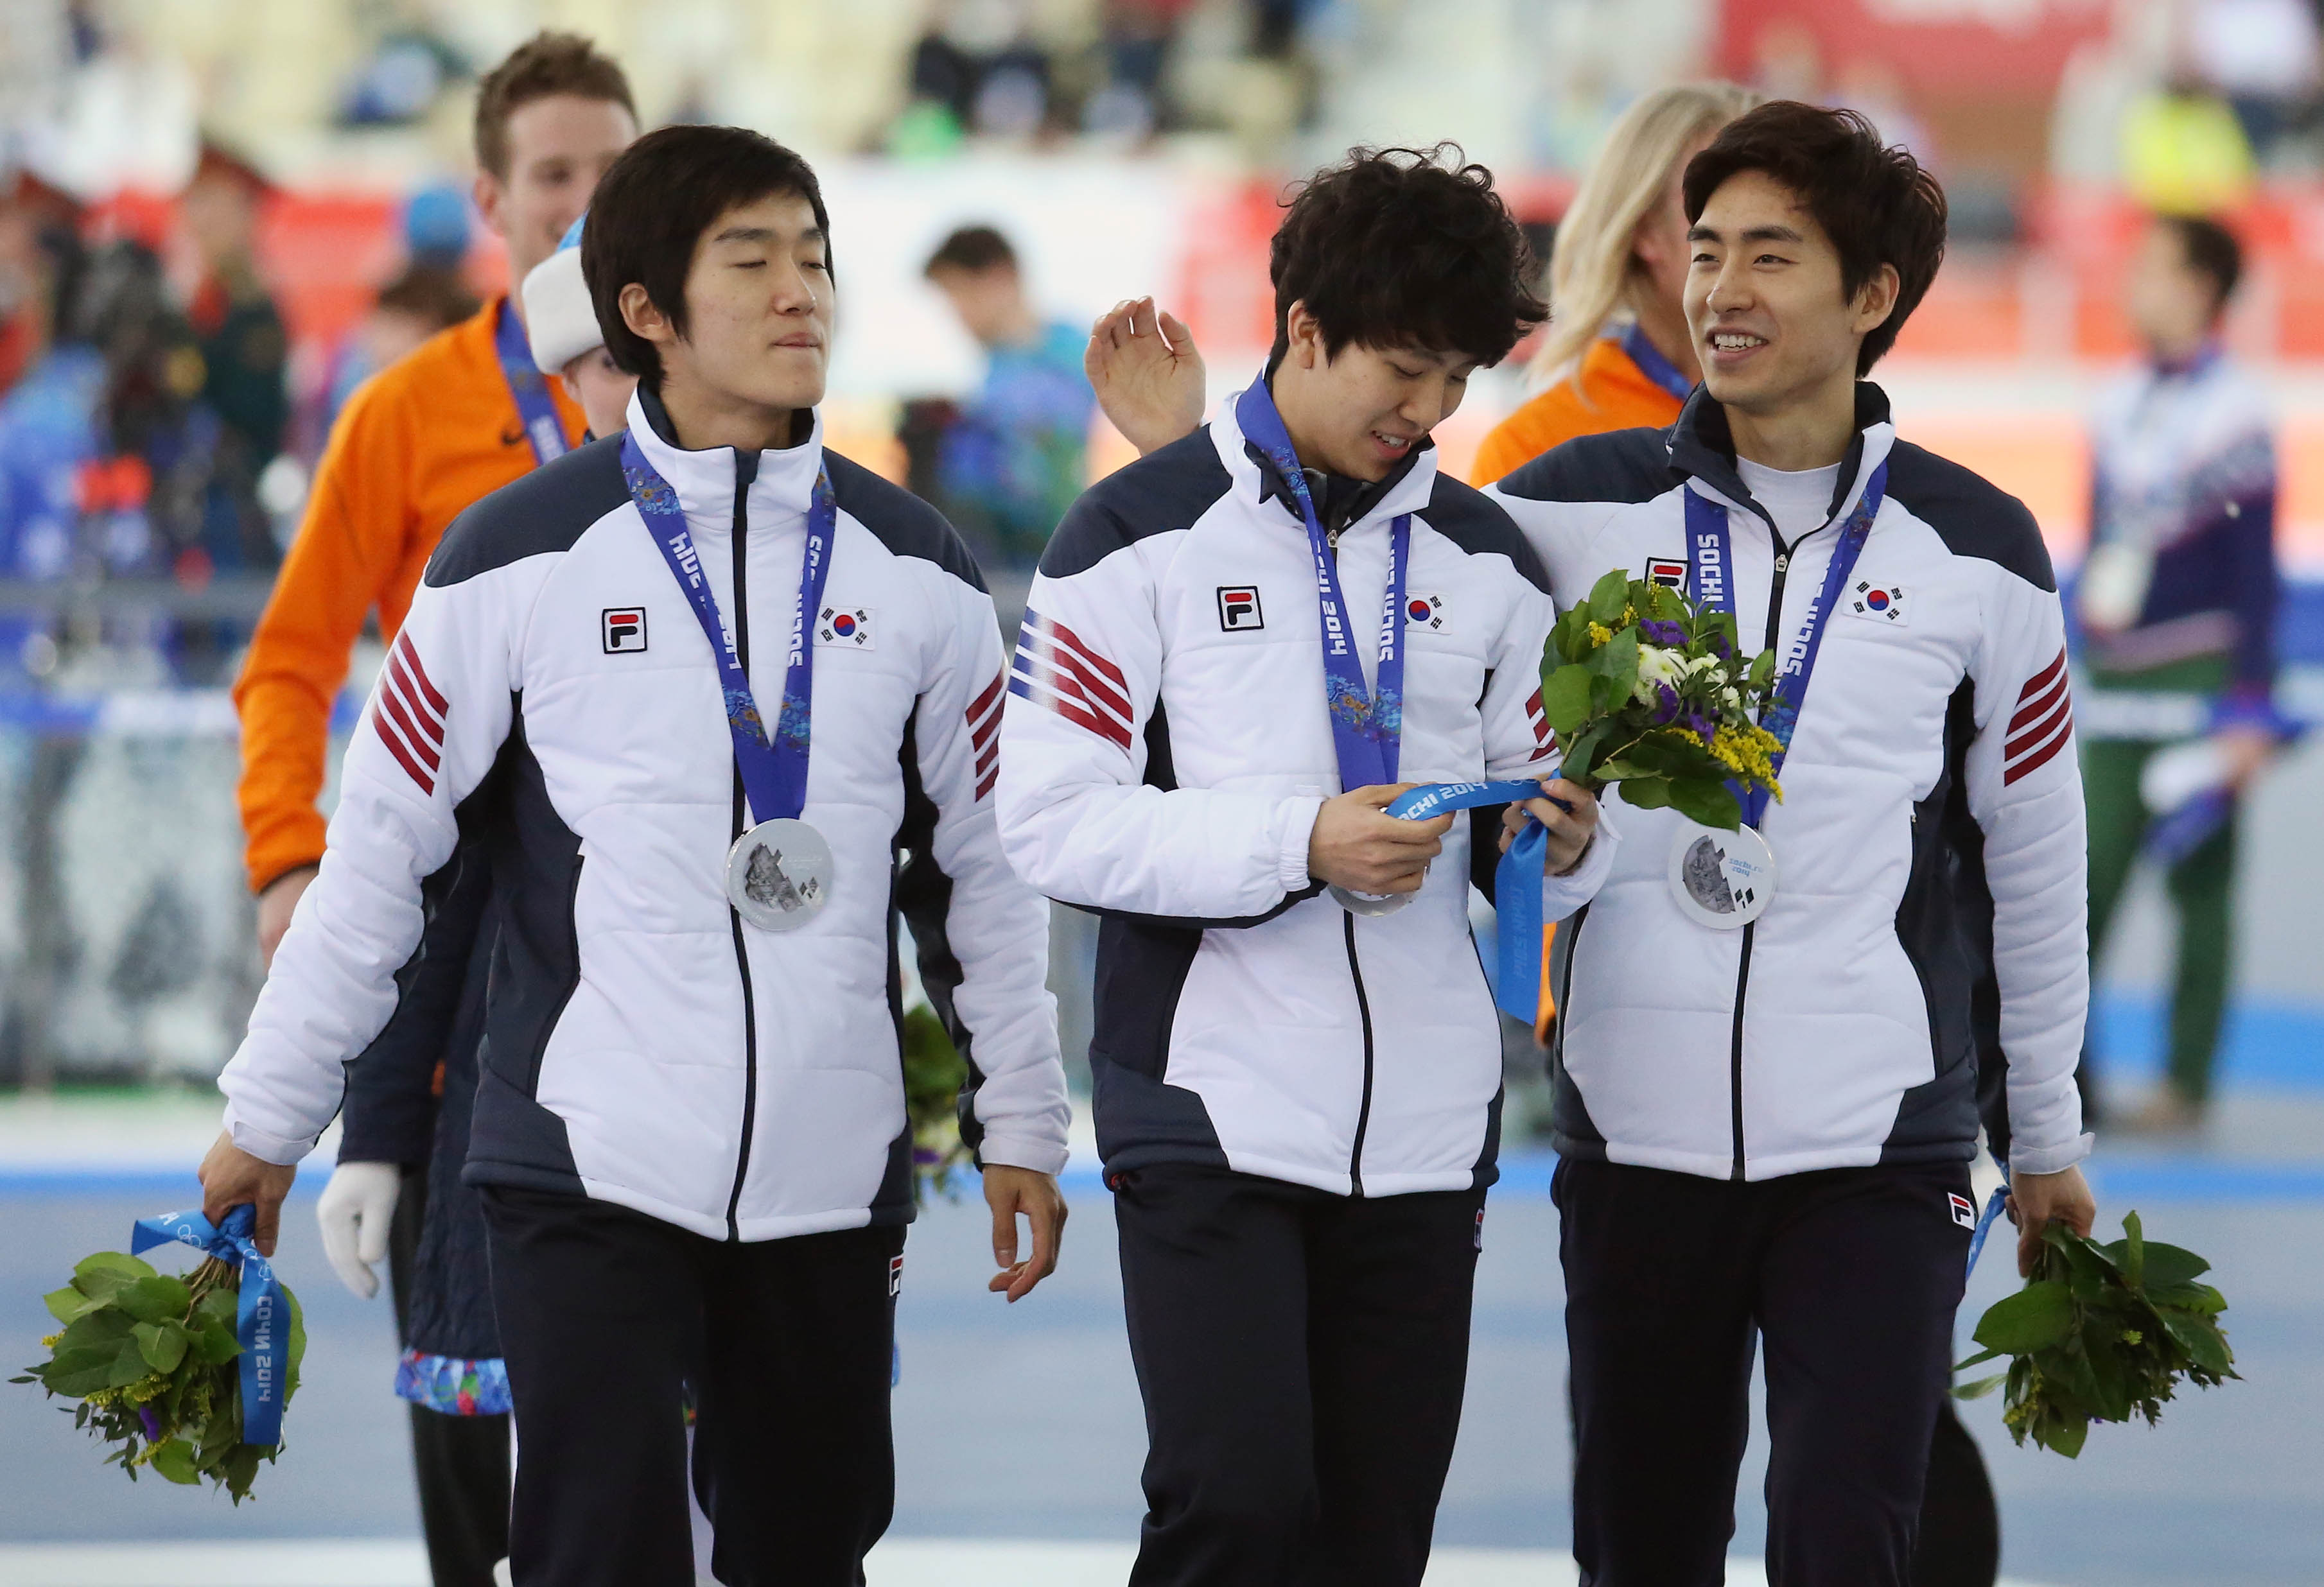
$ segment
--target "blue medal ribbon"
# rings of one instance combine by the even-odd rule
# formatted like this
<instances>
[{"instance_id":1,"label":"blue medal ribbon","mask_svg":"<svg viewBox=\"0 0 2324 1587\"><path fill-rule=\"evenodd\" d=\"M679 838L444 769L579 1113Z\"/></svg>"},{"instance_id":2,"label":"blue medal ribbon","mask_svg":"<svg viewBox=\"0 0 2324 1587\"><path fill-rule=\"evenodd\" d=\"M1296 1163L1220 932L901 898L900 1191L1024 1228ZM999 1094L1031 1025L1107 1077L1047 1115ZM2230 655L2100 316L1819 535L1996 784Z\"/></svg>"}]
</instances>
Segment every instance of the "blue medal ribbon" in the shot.
<instances>
[{"instance_id":1,"label":"blue medal ribbon","mask_svg":"<svg viewBox=\"0 0 2324 1587\"><path fill-rule=\"evenodd\" d=\"M1645 376L1683 403L1691 394L1694 384L1651 343L1640 326L1634 322L1620 339L1621 349Z\"/></svg>"},{"instance_id":2,"label":"blue medal ribbon","mask_svg":"<svg viewBox=\"0 0 2324 1587\"><path fill-rule=\"evenodd\" d=\"M1539 1000L1540 946L1544 927L1542 896L1545 876L1547 830L1532 819L1499 860L1495 876L1497 951L1496 1002L1503 1010L1530 1026L1535 1020ZM1387 806L1388 815L1416 821L1462 810L1551 796L1542 780L1525 779L1431 784L1411 789Z\"/></svg>"},{"instance_id":3,"label":"blue medal ribbon","mask_svg":"<svg viewBox=\"0 0 2324 1587\"><path fill-rule=\"evenodd\" d=\"M247 1204L230 1210L221 1225L214 1225L198 1210L137 1220L132 1231L132 1255L174 1241L240 1269L236 1337L244 1353L236 1360L243 1414L242 1442L263 1447L280 1446L291 1312L287 1294L253 1241L255 1209Z\"/></svg>"},{"instance_id":4,"label":"blue medal ribbon","mask_svg":"<svg viewBox=\"0 0 2324 1587\"><path fill-rule=\"evenodd\" d=\"M1779 663L1774 695L1763 711L1759 724L1779 741L1770 757L1771 771L1779 776L1805 699L1827 623L1864 548L1884 498L1887 470L1885 461L1874 470L1857 505L1843 522L1821 587L1803 624ZM1734 610L1732 541L1727 509L1690 485L1684 491L1689 556L1688 595L1700 606L1732 615ZM1764 785L1743 790L1729 783L1742 807L1744 825L1757 828L1763 820L1772 794Z\"/></svg>"},{"instance_id":5,"label":"blue medal ribbon","mask_svg":"<svg viewBox=\"0 0 2324 1587\"><path fill-rule=\"evenodd\" d=\"M2007 1167L2003 1165L2003 1181L1992 1193L1975 1226L1967 1258L1966 1270L1972 1274L1988 1234L2004 1211L2010 1187Z\"/></svg>"},{"instance_id":6,"label":"blue medal ribbon","mask_svg":"<svg viewBox=\"0 0 2324 1587\"><path fill-rule=\"evenodd\" d=\"M811 741L813 622L821 607L835 534L836 505L826 471L819 469L807 520L801 582L789 636L781 711L771 737L756 703L747 672L723 623L677 493L647 461L633 431L625 433L622 452L624 482L659 550L692 608L720 669L725 711L739 770L754 821L798 818L805 804Z\"/></svg>"},{"instance_id":7,"label":"blue medal ribbon","mask_svg":"<svg viewBox=\"0 0 2324 1587\"><path fill-rule=\"evenodd\" d=\"M1323 527L1297 454L1262 377L1243 392L1236 406L1237 424L1245 436L1259 447L1294 497L1307 533L1315 575L1325 676L1325 695L1342 790L1396 783L1399 762L1405 628L1404 597L1410 547L1410 515L1399 515L1391 523L1388 576L1383 606L1375 684L1368 689L1356 646L1350 609L1341 591L1332 544Z\"/></svg>"},{"instance_id":8,"label":"blue medal ribbon","mask_svg":"<svg viewBox=\"0 0 2324 1587\"><path fill-rule=\"evenodd\" d=\"M567 452L563 426L547 383L548 379L534 363L525 329L506 298L500 305L495 330L495 347L501 368L517 408L522 429L530 443L538 466L552 461Z\"/></svg>"}]
</instances>

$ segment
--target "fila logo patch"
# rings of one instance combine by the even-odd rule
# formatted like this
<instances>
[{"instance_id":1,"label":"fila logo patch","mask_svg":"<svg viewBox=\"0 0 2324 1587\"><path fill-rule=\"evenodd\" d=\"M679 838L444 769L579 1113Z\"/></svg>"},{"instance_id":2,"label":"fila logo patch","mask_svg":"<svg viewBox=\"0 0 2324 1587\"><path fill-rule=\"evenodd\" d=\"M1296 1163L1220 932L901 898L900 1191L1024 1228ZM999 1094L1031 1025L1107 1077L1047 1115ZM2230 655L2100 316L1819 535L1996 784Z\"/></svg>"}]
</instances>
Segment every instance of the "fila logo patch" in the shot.
<instances>
[{"instance_id":1,"label":"fila logo patch","mask_svg":"<svg viewBox=\"0 0 2324 1587\"><path fill-rule=\"evenodd\" d=\"M841 646L867 650L874 647L871 609L858 607L853 608L825 606L817 619L816 644L827 646Z\"/></svg>"},{"instance_id":2,"label":"fila logo patch","mask_svg":"<svg viewBox=\"0 0 2324 1587\"><path fill-rule=\"evenodd\" d=\"M1682 559L1649 557L1646 564L1646 581L1674 589L1683 588L1687 568L1686 563Z\"/></svg>"},{"instance_id":3,"label":"fila logo patch","mask_svg":"<svg viewBox=\"0 0 2324 1587\"><path fill-rule=\"evenodd\" d=\"M1475 1215L1474 1235L1474 1248L1480 1252L1484 1248L1483 1234L1485 1220L1485 1210L1480 1207Z\"/></svg>"},{"instance_id":4,"label":"fila logo patch","mask_svg":"<svg viewBox=\"0 0 2324 1587\"><path fill-rule=\"evenodd\" d=\"M1907 626L1906 594L1902 586L1878 584L1859 579L1848 599L1848 609L1853 616L1900 627Z\"/></svg>"},{"instance_id":5,"label":"fila logo patch","mask_svg":"<svg viewBox=\"0 0 2324 1587\"><path fill-rule=\"evenodd\" d=\"M891 1259L889 1267L889 1295L892 1299L899 1295L904 1258L899 1254Z\"/></svg>"},{"instance_id":6,"label":"fila logo patch","mask_svg":"<svg viewBox=\"0 0 2324 1587\"><path fill-rule=\"evenodd\" d=\"M1265 625L1259 591L1254 585L1218 586L1216 597L1222 631L1235 632L1262 629Z\"/></svg>"},{"instance_id":7,"label":"fila logo patch","mask_svg":"<svg viewBox=\"0 0 2324 1587\"><path fill-rule=\"evenodd\" d=\"M1445 632L1447 621L1444 599L1439 594L1408 596L1406 604L1406 612L1408 627L1424 628L1437 632Z\"/></svg>"},{"instance_id":8,"label":"fila logo patch","mask_svg":"<svg viewBox=\"0 0 2324 1587\"><path fill-rule=\"evenodd\" d=\"M602 614L602 640L605 654L623 654L645 651L648 647L645 609L632 607L628 608L605 609Z\"/></svg>"},{"instance_id":9,"label":"fila logo patch","mask_svg":"<svg viewBox=\"0 0 2324 1587\"><path fill-rule=\"evenodd\" d=\"M1948 1202L1953 1221L1960 1225L1972 1230L1977 1226L1978 1219L1975 1206L1969 1199L1957 1193L1948 1193Z\"/></svg>"}]
</instances>

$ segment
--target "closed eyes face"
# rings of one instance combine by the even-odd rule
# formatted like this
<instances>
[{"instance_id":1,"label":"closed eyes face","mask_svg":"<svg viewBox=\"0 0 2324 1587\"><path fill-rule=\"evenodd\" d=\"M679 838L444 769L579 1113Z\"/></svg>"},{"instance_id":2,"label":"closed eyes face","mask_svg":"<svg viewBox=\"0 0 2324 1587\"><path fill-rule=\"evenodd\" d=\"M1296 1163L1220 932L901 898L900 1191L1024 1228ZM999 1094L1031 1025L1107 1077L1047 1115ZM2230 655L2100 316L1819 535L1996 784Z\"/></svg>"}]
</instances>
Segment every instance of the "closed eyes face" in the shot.
<instances>
[{"instance_id":1,"label":"closed eyes face","mask_svg":"<svg viewBox=\"0 0 2324 1587\"><path fill-rule=\"evenodd\" d=\"M804 408L822 401L835 304L826 237L809 201L795 193L770 196L725 212L706 230L689 270L685 289L689 326L685 338L703 379L724 392L770 407Z\"/></svg>"},{"instance_id":2,"label":"closed eyes face","mask_svg":"<svg viewBox=\"0 0 2324 1587\"><path fill-rule=\"evenodd\" d=\"M1293 305L1286 324L1291 344L1286 357L1314 382L1318 400L1309 406L1302 443L1302 461L1351 479L1381 480L1425 441L1435 427L1457 410L1478 363L1468 353L1401 347L1381 349L1351 343L1327 356L1321 327L1300 302Z\"/></svg>"}]
</instances>

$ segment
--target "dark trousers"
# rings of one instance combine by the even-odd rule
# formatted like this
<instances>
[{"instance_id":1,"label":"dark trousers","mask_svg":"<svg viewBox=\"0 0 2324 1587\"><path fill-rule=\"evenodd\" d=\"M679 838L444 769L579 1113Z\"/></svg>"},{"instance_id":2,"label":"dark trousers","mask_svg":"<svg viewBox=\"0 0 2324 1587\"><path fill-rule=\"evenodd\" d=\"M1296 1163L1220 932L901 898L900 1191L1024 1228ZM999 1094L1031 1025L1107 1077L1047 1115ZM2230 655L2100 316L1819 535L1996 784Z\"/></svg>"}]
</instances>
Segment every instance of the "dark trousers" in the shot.
<instances>
[{"instance_id":1,"label":"dark trousers","mask_svg":"<svg viewBox=\"0 0 2324 1587\"><path fill-rule=\"evenodd\" d=\"M1464 1384L1482 1190L1352 1198L1217 1168L1168 1163L1125 1171L1113 1179L1129 1337L1145 1406L1150 1444L1143 1481L1148 1507L1131 1587L1417 1587L1428 1556L1435 1509L1453 1448Z\"/></svg>"},{"instance_id":2,"label":"dark trousers","mask_svg":"<svg viewBox=\"0 0 2324 1587\"><path fill-rule=\"evenodd\" d=\"M1719 1587L1733 1526L1737 1475L1747 1442L1754 1349L1764 1339L1771 1455L1766 1482L1769 1579L1774 1587L1904 1587L1938 1414L1949 1389L1953 1316L1963 1290L1969 1230L1956 1221L1949 1195L1969 1196L1967 1163L1823 1170L1746 1184L1637 1167L1567 1160L1555 1171L1576 1426L1573 1537L1582 1582L1597 1587Z\"/></svg>"},{"instance_id":3,"label":"dark trousers","mask_svg":"<svg viewBox=\"0 0 2324 1587\"><path fill-rule=\"evenodd\" d=\"M510 1427L507 1415L457 1417L414 1405L408 1407L423 1531L434 1587L493 1587L493 1564L507 1556L511 1479ZM400 1340L406 1339L412 1275L426 1213L428 1174L425 1166L406 1170L390 1229L390 1276Z\"/></svg>"},{"instance_id":4,"label":"dark trousers","mask_svg":"<svg viewBox=\"0 0 2324 1587\"><path fill-rule=\"evenodd\" d=\"M512 1527L512 1568L520 1587L655 1587L693 1582L683 1402L686 1378L695 1378L694 1482L715 1532L711 1573L728 1587L860 1587L862 1558L888 1526L895 1475L889 1406L894 1315L890 1265L902 1250L901 1227L857 1229L755 1243L715 1242L636 1212L582 1197L496 1188L485 1192L494 1299L515 1407L519 1447Z\"/></svg>"}]
</instances>

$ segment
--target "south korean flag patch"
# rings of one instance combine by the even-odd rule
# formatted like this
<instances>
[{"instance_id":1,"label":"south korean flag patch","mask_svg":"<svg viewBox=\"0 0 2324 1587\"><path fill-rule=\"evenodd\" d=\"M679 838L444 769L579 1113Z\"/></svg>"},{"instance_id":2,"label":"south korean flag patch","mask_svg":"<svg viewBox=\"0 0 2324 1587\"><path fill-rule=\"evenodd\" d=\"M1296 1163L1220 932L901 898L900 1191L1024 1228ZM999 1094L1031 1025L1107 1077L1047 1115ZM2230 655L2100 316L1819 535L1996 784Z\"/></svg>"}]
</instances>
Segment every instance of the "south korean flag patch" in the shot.
<instances>
[{"instance_id":1,"label":"south korean flag patch","mask_svg":"<svg viewBox=\"0 0 2324 1587\"><path fill-rule=\"evenodd\" d=\"M1859 579L1844 599L1844 608L1854 617L1899 628L1908 626L1906 593L1902 586L1881 584Z\"/></svg>"},{"instance_id":2,"label":"south korean flag patch","mask_svg":"<svg viewBox=\"0 0 2324 1587\"><path fill-rule=\"evenodd\" d=\"M1440 633L1446 630L1448 619L1444 597L1437 594L1414 594L1406 599L1406 616L1407 627Z\"/></svg>"},{"instance_id":3,"label":"south korean flag patch","mask_svg":"<svg viewBox=\"0 0 2324 1587\"><path fill-rule=\"evenodd\" d=\"M874 648L872 611L867 608L825 606L818 616L816 636L817 645L841 647L864 650Z\"/></svg>"}]
</instances>

